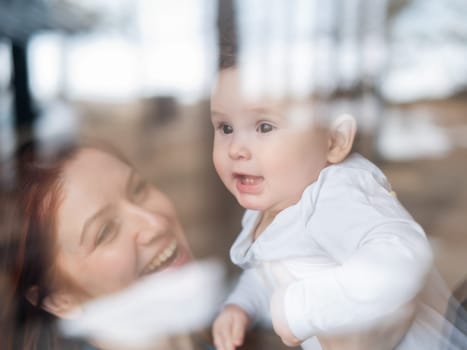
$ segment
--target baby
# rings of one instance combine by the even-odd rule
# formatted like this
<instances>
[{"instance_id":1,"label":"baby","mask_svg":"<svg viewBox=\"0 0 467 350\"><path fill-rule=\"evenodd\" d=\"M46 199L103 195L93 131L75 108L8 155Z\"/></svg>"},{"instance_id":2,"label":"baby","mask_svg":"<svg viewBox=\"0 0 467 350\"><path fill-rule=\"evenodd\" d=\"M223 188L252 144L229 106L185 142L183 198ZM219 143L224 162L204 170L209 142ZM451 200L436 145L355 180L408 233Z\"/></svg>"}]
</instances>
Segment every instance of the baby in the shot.
<instances>
[{"instance_id":1,"label":"baby","mask_svg":"<svg viewBox=\"0 0 467 350\"><path fill-rule=\"evenodd\" d=\"M362 156L351 152L356 131L356 122L350 115L343 115L330 119L313 115L310 102L293 103L285 99L251 98L243 94L239 70L234 66L221 69L211 100L211 119L215 130L213 160L217 172L226 187L246 210L242 222L242 230L231 249L231 260L244 270L235 289L228 298L223 309L213 324L213 337L218 350L231 350L241 345L247 328L257 320L270 319L276 332L287 346L300 345L306 349L320 349L325 346L325 338L383 327L383 320L399 312L414 299L424 286L432 266L431 248L424 232L397 200L384 174L373 164ZM439 343L439 329L444 317L431 308L417 305L417 316L396 349L436 349ZM430 315L422 320L420 314ZM425 322L427 318L437 323Z\"/></svg>"}]
</instances>

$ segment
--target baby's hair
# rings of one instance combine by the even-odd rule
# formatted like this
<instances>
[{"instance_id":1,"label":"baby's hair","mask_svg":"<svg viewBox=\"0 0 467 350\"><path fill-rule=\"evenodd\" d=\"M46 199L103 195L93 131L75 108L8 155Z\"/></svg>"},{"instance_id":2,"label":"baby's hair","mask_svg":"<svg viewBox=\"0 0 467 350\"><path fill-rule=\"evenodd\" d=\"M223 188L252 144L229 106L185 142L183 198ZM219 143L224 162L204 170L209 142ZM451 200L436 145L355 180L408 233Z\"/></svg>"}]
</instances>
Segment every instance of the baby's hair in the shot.
<instances>
[{"instance_id":1,"label":"baby's hair","mask_svg":"<svg viewBox=\"0 0 467 350\"><path fill-rule=\"evenodd\" d=\"M218 45L219 49L218 56L218 69L221 70L231 68L236 66L238 62L238 38L234 7L232 0L219 0L217 27L218 31Z\"/></svg>"},{"instance_id":2,"label":"baby's hair","mask_svg":"<svg viewBox=\"0 0 467 350\"><path fill-rule=\"evenodd\" d=\"M240 47L239 42L239 29L237 25L235 8L233 0L219 0L217 24L218 34L218 70L220 71L232 68L236 68L239 64ZM298 123L305 125L309 121L313 120L313 123L317 123L324 128L329 128L338 117L345 113L336 110L331 100L332 96L319 94L311 91L309 95L299 97L298 101L302 102L306 100L306 103L311 106L307 112L296 114L292 117L296 117ZM295 96L288 96L294 100Z\"/></svg>"},{"instance_id":3,"label":"baby's hair","mask_svg":"<svg viewBox=\"0 0 467 350\"><path fill-rule=\"evenodd\" d=\"M221 46L220 48L219 63L219 67L218 65L219 70L222 70L234 67L237 65L236 48L235 48L231 46Z\"/></svg>"}]
</instances>

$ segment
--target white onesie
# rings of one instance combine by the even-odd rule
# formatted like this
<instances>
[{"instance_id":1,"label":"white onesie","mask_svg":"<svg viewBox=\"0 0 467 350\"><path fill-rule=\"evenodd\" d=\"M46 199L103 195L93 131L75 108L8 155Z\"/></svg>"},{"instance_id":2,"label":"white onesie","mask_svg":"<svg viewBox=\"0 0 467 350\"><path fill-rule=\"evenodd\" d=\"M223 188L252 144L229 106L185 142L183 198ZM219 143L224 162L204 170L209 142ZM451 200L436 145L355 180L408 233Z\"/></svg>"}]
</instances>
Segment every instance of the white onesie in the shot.
<instances>
[{"instance_id":1,"label":"white onesie","mask_svg":"<svg viewBox=\"0 0 467 350\"><path fill-rule=\"evenodd\" d=\"M414 299L424 286L432 266L432 252L424 232L397 200L384 174L372 163L358 154L352 154L342 163L326 167L315 182L306 188L299 202L281 211L259 237L253 242L253 232L261 214L257 211L247 210L242 221L243 229L231 248L231 260L244 269L237 286L226 302L239 305L255 320L270 318L270 302L272 294L282 289L284 297L282 301L286 321L294 335L300 339L312 339L304 343L304 348L319 349L319 344L313 336L323 334L347 333L369 328ZM430 323L417 317L398 349L438 349L439 330L444 319L439 313L433 316L431 307L423 306L419 314L430 313ZM432 317L438 322L433 326Z\"/></svg>"}]
</instances>

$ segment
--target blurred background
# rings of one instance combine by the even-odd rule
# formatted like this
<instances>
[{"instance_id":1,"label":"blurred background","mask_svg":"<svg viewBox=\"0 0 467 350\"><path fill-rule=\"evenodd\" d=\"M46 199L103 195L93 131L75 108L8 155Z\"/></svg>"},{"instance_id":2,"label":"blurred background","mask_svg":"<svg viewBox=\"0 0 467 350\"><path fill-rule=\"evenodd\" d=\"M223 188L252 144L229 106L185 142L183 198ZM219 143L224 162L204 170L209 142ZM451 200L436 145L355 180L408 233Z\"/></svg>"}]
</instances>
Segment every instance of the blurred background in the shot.
<instances>
[{"instance_id":1,"label":"blurred background","mask_svg":"<svg viewBox=\"0 0 467 350\"><path fill-rule=\"evenodd\" d=\"M83 141L105 141L116 147L132 161L140 172L160 187L174 200L196 256L201 257L215 256L225 261L233 277L239 272L228 261L228 250L239 230L242 211L217 178L211 160L212 129L209 118L209 94L217 69L218 46L225 28L233 29L238 39L239 62L252 87L265 86L276 92L284 89L299 97L317 95L324 99L332 113L348 112L359 120L358 151L379 165L387 175L400 200L424 228L433 243L438 268L452 290L459 289L467 276L467 2L463 0L193 0L0 0L0 159L8 158L17 145L34 136L44 141L44 153L48 142L58 136ZM10 169L0 180L12 181L16 169Z\"/></svg>"}]
</instances>

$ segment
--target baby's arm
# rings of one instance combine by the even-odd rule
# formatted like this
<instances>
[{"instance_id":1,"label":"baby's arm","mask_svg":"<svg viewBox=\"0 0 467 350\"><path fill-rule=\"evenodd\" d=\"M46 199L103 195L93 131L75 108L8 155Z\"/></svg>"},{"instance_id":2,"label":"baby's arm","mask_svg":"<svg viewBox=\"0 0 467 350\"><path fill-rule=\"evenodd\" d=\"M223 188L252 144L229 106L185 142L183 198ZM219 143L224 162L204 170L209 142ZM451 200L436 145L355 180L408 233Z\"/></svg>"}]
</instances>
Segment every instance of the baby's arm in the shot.
<instances>
[{"instance_id":1,"label":"baby's arm","mask_svg":"<svg viewBox=\"0 0 467 350\"><path fill-rule=\"evenodd\" d=\"M360 247L346 260L334 266L311 272L279 291L273 297L272 311L274 314L274 304L281 311L273 315L273 323L285 322L295 337L303 340L318 334L331 334L352 332L370 328L389 314L411 301L422 288L427 274L431 266L431 252L428 241L410 224L401 222L382 225L363 240ZM282 311L284 319L279 320Z\"/></svg>"},{"instance_id":2,"label":"baby's arm","mask_svg":"<svg viewBox=\"0 0 467 350\"><path fill-rule=\"evenodd\" d=\"M410 327L415 315L415 301L404 305L394 312L380 319L378 323L369 329L365 327L349 332L319 335L318 340L321 345L324 349L347 350L371 350L375 349L386 350L394 349L404 336ZM274 330L280 337L283 343L289 346L299 346L304 340L297 338L293 333L287 323L282 303L284 288L273 295L271 303L271 314Z\"/></svg>"},{"instance_id":3,"label":"baby's arm","mask_svg":"<svg viewBox=\"0 0 467 350\"><path fill-rule=\"evenodd\" d=\"M271 317L275 333L280 336L283 343L289 346L297 346L302 343L304 339L300 339L295 336L289 326L286 317L283 303L286 287L292 283L305 278L313 278L318 271L321 272L326 269L331 269L339 266L336 262L328 256L324 255L314 255L314 256L298 258L291 258L280 261L272 262L267 264L267 268L276 286L275 292L273 293L270 304Z\"/></svg>"},{"instance_id":4,"label":"baby's arm","mask_svg":"<svg viewBox=\"0 0 467 350\"><path fill-rule=\"evenodd\" d=\"M283 302L285 289L282 288L273 294L271 301L271 317L274 331L281 339L284 344L288 346L297 346L301 344L304 340L298 338L294 335L287 322L286 316L284 311Z\"/></svg>"},{"instance_id":5,"label":"baby's arm","mask_svg":"<svg viewBox=\"0 0 467 350\"><path fill-rule=\"evenodd\" d=\"M232 350L242 345L247 328L260 318L264 318L268 312L269 299L267 290L254 269L249 269L242 273L236 287L227 300L223 309L214 321L212 331L215 345L217 350Z\"/></svg>"}]
</instances>

